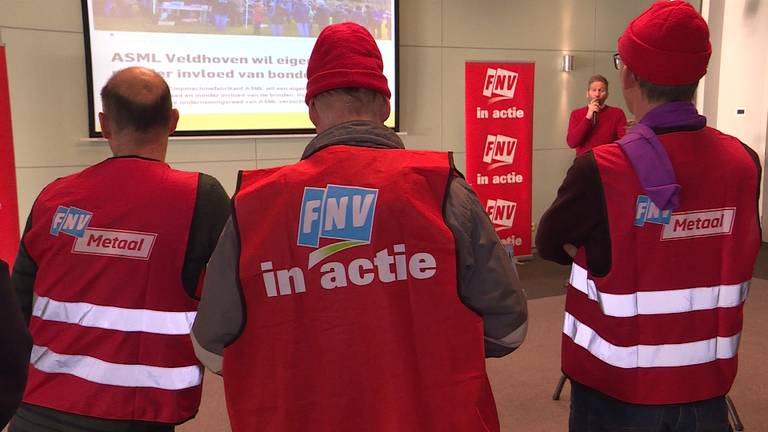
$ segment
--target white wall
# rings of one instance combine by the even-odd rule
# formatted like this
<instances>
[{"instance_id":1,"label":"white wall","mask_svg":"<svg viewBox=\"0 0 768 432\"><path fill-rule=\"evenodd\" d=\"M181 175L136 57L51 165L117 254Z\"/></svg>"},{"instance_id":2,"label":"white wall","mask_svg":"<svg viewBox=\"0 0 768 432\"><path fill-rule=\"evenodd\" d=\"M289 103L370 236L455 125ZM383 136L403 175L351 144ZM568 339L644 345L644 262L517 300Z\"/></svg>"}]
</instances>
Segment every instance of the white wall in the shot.
<instances>
[{"instance_id":1,"label":"white wall","mask_svg":"<svg viewBox=\"0 0 768 432\"><path fill-rule=\"evenodd\" d=\"M598 72L614 82L610 103L623 107L612 60L617 38L630 19L650 5L653 0L543 0L485 0L478 2L463 0L401 0L400 55L401 89L401 129L406 132L405 143L410 148L454 151L459 168L464 169L464 62L469 60L536 61L533 173L533 221L537 221L553 199L564 174L573 160L573 151L564 144L569 111L583 103L587 77ZM50 181L110 156L104 143L81 141L87 134L87 111L84 51L79 0L0 0L0 31L7 47L11 100L22 225L37 193ZM230 194L234 189L237 170L296 162L309 138L272 138L268 139L173 140L167 158L174 167L205 172L218 177ZM568 74L560 71L562 54L574 54L576 70Z\"/></svg>"},{"instance_id":2,"label":"white wall","mask_svg":"<svg viewBox=\"0 0 768 432\"><path fill-rule=\"evenodd\" d=\"M768 53L765 46L768 41L768 2L759 0L705 0L704 9L710 25L713 53L703 93L704 111L711 125L726 133L736 136L756 151L763 161L763 171L765 172L766 152L768 148ZM761 206L764 219L768 214L764 206L768 204L764 199ZM763 240L768 242L768 230L763 231ZM737 109L745 109L745 115L736 115Z\"/></svg>"}]
</instances>

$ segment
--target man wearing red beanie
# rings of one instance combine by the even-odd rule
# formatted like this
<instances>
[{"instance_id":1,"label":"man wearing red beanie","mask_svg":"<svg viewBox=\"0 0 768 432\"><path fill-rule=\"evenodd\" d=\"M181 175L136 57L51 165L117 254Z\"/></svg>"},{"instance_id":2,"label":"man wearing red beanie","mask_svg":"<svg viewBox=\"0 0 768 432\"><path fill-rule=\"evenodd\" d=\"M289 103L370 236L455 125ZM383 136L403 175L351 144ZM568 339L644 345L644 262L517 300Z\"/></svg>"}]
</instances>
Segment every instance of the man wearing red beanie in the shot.
<instances>
[{"instance_id":1,"label":"man wearing red beanie","mask_svg":"<svg viewBox=\"0 0 768 432\"><path fill-rule=\"evenodd\" d=\"M573 266L566 301L562 345L562 369L572 382L570 431L634 430L653 431L730 431L725 398L735 378L743 308L761 238L756 201L759 193L760 165L757 155L737 139L706 126L706 118L698 114L692 100L699 80L704 76L711 51L707 24L693 8L684 1L657 2L630 23L620 38L615 59L625 101L639 122L618 142L601 146L574 162L553 203L540 221L536 242L541 257Z\"/></svg>"},{"instance_id":2,"label":"man wearing red beanie","mask_svg":"<svg viewBox=\"0 0 768 432\"><path fill-rule=\"evenodd\" d=\"M353 22L327 26L319 36L308 63L306 101L318 134L307 146L300 162L290 166L241 172L232 220L226 227L208 269L200 311L192 330L199 358L215 372L223 374L228 410L233 431L406 432L443 431L472 432L501 430L485 368L485 357L501 357L513 351L524 339L527 326L526 302L515 270L476 196L454 167L449 153L405 150L400 138L383 124L390 114L390 92L378 47L368 31Z\"/></svg>"}]
</instances>

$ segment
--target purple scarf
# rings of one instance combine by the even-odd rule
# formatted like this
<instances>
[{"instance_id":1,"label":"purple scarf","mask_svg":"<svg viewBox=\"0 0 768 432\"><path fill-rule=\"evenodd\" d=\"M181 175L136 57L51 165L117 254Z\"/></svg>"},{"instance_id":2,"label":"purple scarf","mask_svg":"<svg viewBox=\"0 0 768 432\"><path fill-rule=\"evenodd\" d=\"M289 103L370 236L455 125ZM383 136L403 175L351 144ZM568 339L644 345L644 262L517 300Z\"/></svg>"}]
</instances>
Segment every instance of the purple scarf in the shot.
<instances>
[{"instance_id":1,"label":"purple scarf","mask_svg":"<svg viewBox=\"0 0 768 432\"><path fill-rule=\"evenodd\" d=\"M661 210L674 210L679 204L678 197L681 187L676 181L674 170L664 147L652 129L696 129L703 128L706 124L706 118L698 113L692 102L671 102L656 107L647 113L636 125L632 127L624 137L617 141L632 165L644 190L653 203Z\"/></svg>"}]
</instances>

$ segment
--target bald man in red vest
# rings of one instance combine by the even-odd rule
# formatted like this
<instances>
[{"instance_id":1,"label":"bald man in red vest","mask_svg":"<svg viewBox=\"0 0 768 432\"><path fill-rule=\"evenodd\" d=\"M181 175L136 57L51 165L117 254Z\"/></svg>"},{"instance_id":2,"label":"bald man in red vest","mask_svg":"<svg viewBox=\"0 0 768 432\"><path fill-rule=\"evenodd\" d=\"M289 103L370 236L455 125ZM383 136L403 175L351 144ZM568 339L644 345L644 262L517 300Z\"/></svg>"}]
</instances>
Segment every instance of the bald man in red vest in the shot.
<instances>
[{"instance_id":1,"label":"bald man in red vest","mask_svg":"<svg viewBox=\"0 0 768 432\"><path fill-rule=\"evenodd\" d=\"M216 179L201 173L176 170L165 163L169 135L174 132L180 114L172 106L170 89L161 76L147 68L133 67L116 72L102 89L103 111L98 116L113 156L81 171L56 180L45 187L35 201L23 235L12 278L21 309L29 323L34 343L29 368L29 379L22 404L11 423L13 432L118 432L123 431L166 432L195 415L200 402L203 371L194 354L189 335L197 307L201 275L229 213L228 196Z\"/></svg>"}]
</instances>

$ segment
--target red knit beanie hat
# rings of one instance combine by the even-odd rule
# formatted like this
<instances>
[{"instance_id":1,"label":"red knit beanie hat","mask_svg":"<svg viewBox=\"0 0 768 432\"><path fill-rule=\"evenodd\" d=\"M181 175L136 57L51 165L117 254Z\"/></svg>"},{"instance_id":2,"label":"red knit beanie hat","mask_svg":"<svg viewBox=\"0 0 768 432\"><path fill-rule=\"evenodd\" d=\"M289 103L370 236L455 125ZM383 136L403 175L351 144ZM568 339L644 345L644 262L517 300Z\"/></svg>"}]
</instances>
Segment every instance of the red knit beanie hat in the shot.
<instances>
[{"instance_id":1,"label":"red knit beanie hat","mask_svg":"<svg viewBox=\"0 0 768 432\"><path fill-rule=\"evenodd\" d=\"M692 84L697 82L705 75L711 52L708 26L699 13L690 5L684 1L658 1L630 23L618 42L618 50L621 59L633 73L639 77L656 85L673 86Z\"/></svg>"},{"instance_id":2,"label":"red knit beanie hat","mask_svg":"<svg viewBox=\"0 0 768 432\"><path fill-rule=\"evenodd\" d=\"M383 72L383 63L381 54L375 41L371 35L364 27L352 22L345 22L327 26L318 37L308 62L307 73L308 80L305 101L308 105L311 99L321 93L333 89L351 87L365 88L376 91L389 99L391 95L386 78Z\"/></svg>"}]
</instances>

